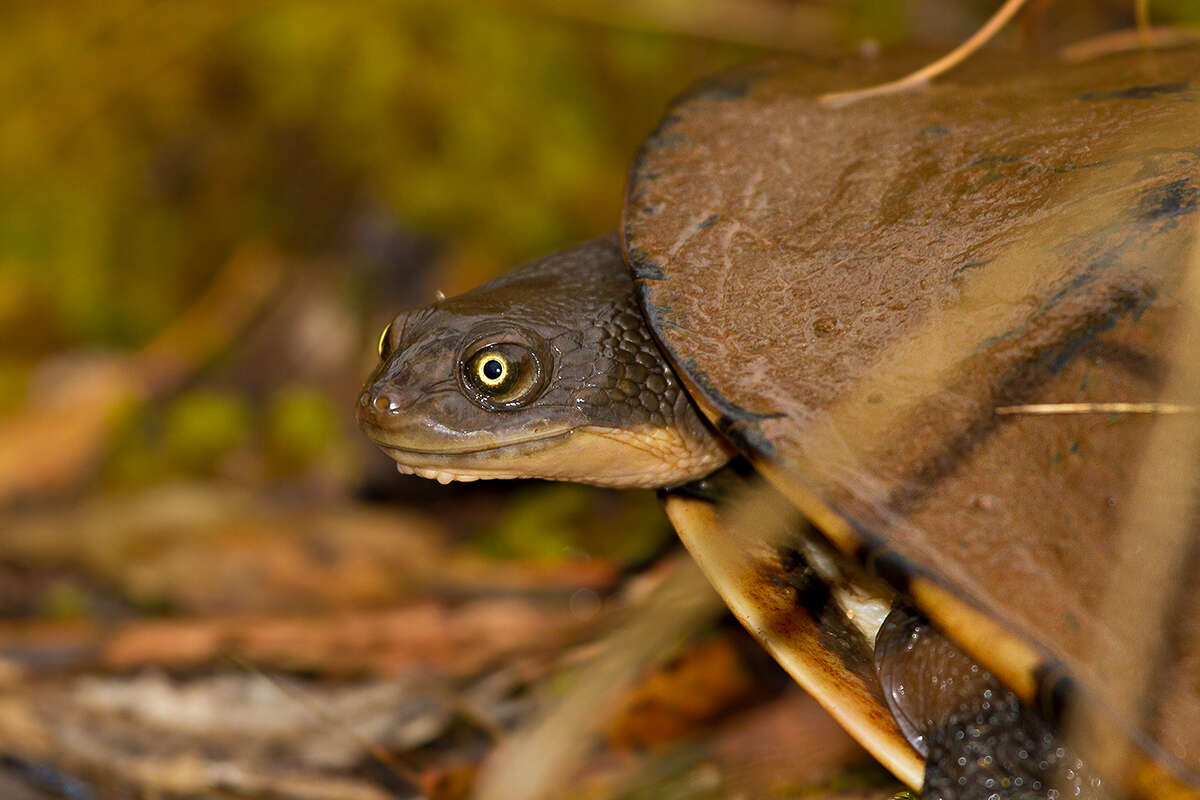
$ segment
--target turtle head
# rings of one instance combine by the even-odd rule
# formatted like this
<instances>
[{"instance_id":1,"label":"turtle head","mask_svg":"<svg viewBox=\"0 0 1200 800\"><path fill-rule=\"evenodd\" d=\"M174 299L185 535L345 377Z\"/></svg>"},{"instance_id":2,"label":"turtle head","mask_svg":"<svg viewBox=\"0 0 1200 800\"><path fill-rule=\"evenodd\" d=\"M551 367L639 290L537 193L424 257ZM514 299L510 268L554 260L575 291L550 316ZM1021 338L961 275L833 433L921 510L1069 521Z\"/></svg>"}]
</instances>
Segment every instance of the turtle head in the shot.
<instances>
[{"instance_id":1,"label":"turtle head","mask_svg":"<svg viewBox=\"0 0 1200 800\"><path fill-rule=\"evenodd\" d=\"M397 464L400 471L446 481L486 478L544 478L623 487L676 485L708 474L728 459L725 447L700 416L659 349L640 312L616 235L610 235L520 267L467 293L396 317L380 336L380 362L360 394L357 415L361 427Z\"/></svg>"}]
</instances>

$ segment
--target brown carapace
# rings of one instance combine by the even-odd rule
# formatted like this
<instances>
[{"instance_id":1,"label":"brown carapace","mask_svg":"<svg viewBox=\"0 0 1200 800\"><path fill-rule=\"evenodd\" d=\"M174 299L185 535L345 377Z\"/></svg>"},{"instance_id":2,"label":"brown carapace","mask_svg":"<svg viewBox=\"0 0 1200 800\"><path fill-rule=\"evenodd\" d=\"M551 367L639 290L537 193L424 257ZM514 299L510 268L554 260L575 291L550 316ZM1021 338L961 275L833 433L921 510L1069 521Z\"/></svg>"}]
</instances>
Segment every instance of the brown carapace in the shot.
<instances>
[{"instance_id":1,"label":"brown carapace","mask_svg":"<svg viewBox=\"0 0 1200 800\"><path fill-rule=\"evenodd\" d=\"M1195 521L1200 445L1200 396L1200 281L1190 275L1200 213L1200 50L1118 55L1070 67L982 59L919 93L868 98L842 109L822 106L816 96L879 76L776 61L708 80L678 100L635 159L621 231L622 252L607 238L535 263L468 294L398 318L384 339L383 361L359 400L362 426L406 470L444 479L514 475L660 487L698 478L738 451L744 459L720 474L665 493L668 514L701 566L735 613L784 666L902 779L946 800L1118 796L1197 797L1200 778L1200 553ZM1032 404L1077 404L1093 413L1022 415ZM1114 412L1112 402L1183 410L1172 415ZM755 514L783 506L768 525Z\"/></svg>"}]
</instances>

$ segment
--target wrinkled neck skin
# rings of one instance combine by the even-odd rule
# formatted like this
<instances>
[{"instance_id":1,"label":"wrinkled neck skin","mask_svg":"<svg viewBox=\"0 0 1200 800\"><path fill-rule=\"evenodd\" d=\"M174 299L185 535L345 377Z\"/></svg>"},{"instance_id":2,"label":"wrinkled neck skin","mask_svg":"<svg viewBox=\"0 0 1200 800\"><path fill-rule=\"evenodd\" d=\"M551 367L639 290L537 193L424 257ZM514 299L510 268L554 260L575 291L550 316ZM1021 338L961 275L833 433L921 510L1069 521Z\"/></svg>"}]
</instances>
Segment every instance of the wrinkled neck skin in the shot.
<instances>
[{"instance_id":1,"label":"wrinkled neck skin","mask_svg":"<svg viewBox=\"0 0 1200 800\"><path fill-rule=\"evenodd\" d=\"M520 267L469 292L396 317L380 341L381 360L360 395L357 414L362 430L396 462L399 471L445 481L493 478L542 478L616 487L659 487L677 485L706 475L729 460L727 449L699 414L659 350L638 307L617 236L612 234Z\"/></svg>"}]
</instances>

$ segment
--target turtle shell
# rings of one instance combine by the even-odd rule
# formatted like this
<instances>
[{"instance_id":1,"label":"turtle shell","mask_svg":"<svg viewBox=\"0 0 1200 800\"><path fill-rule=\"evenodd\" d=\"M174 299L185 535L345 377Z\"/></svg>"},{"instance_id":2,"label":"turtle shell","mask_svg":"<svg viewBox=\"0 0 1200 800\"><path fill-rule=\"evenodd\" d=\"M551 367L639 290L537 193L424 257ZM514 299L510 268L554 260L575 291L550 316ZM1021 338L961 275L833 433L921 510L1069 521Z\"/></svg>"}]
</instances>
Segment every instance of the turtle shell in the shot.
<instances>
[{"instance_id":1,"label":"turtle shell","mask_svg":"<svg viewBox=\"0 0 1200 800\"><path fill-rule=\"evenodd\" d=\"M1192 245L1200 218L1200 49L1118 55L1083 64L1017 68L1011 60L979 60L918 93L872 98L843 108L824 108L815 93L848 86L839 70L775 61L710 81L681 98L643 146L632 169L622 237L650 326L708 418L843 551L904 592L949 636L1028 700L1055 714L1095 715L1093 730L1119 730L1133 738L1168 774L1200 787L1200 548L1191 509L1195 507L1200 402L1196 281L1188 282ZM1031 414L1033 404L1172 403L1146 415L1086 404L1072 414Z\"/></svg>"}]
</instances>

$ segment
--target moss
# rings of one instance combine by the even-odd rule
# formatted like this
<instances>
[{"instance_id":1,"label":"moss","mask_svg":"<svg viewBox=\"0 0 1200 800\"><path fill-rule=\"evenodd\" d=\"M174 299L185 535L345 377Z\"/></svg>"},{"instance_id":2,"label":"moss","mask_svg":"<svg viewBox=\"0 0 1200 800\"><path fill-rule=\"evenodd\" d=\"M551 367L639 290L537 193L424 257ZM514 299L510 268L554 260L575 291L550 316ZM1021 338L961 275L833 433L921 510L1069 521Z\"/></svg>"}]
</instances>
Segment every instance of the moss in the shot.
<instances>
[{"instance_id":1,"label":"moss","mask_svg":"<svg viewBox=\"0 0 1200 800\"><path fill-rule=\"evenodd\" d=\"M72 580L65 578L60 578L48 585L41 599L41 615L48 619L63 621L87 617L91 612L91 602L87 591Z\"/></svg>"},{"instance_id":2,"label":"moss","mask_svg":"<svg viewBox=\"0 0 1200 800\"><path fill-rule=\"evenodd\" d=\"M330 399L315 388L293 385L281 389L272 396L266 412L265 427L269 457L273 466L283 472L303 472L319 460L335 443L340 432L337 421L342 411L334 407Z\"/></svg>"},{"instance_id":3,"label":"moss","mask_svg":"<svg viewBox=\"0 0 1200 800\"><path fill-rule=\"evenodd\" d=\"M247 401L235 393L210 390L197 390L182 394L169 405L164 413L161 445L163 453L169 463L183 470L194 472L212 472L222 459L251 438L252 418Z\"/></svg>"},{"instance_id":4,"label":"moss","mask_svg":"<svg viewBox=\"0 0 1200 800\"><path fill-rule=\"evenodd\" d=\"M551 562L583 557L603 558L621 563L633 562L646 557L662 546L672 534L664 515L651 492L617 492L570 484L543 484L518 491L493 523L482 527L471 540L477 549L491 556Z\"/></svg>"}]
</instances>

